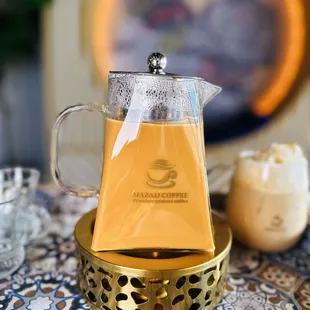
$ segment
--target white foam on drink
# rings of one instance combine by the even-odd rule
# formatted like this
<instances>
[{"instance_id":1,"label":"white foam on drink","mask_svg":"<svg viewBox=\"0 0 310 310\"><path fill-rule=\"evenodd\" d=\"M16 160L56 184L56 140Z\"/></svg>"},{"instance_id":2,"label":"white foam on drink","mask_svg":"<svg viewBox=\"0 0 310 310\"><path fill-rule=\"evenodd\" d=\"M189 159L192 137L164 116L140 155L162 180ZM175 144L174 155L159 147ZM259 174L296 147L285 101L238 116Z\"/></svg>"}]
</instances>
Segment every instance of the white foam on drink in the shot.
<instances>
[{"instance_id":1,"label":"white foam on drink","mask_svg":"<svg viewBox=\"0 0 310 310\"><path fill-rule=\"evenodd\" d=\"M256 152L255 151L245 152L241 153L238 162L234 178L235 181L242 183L253 188L275 193L299 191L300 190L308 189L308 163L301 148L296 144L279 144L273 143L268 149Z\"/></svg>"},{"instance_id":2,"label":"white foam on drink","mask_svg":"<svg viewBox=\"0 0 310 310\"><path fill-rule=\"evenodd\" d=\"M301 147L296 144L281 144L273 143L268 149L261 151L257 152L253 157L252 155L252 159L257 160L255 161L266 162L276 164L283 164L287 162L302 160L306 159L305 158L302 150Z\"/></svg>"}]
</instances>

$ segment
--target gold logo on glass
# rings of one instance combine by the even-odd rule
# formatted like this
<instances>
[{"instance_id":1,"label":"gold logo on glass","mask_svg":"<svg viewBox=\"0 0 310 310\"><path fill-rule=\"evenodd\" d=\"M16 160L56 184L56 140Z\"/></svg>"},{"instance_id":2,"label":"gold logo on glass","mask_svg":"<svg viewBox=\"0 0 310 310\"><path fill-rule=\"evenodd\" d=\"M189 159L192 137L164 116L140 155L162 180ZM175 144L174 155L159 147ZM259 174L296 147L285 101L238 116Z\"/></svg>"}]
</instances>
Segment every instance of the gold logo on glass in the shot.
<instances>
[{"instance_id":1,"label":"gold logo on glass","mask_svg":"<svg viewBox=\"0 0 310 310\"><path fill-rule=\"evenodd\" d=\"M177 183L174 181L177 177L177 171L173 169L176 167L170 164L168 160L156 160L148 171L147 174L148 178L147 185L154 188L163 189L168 189L174 187Z\"/></svg>"}]
</instances>

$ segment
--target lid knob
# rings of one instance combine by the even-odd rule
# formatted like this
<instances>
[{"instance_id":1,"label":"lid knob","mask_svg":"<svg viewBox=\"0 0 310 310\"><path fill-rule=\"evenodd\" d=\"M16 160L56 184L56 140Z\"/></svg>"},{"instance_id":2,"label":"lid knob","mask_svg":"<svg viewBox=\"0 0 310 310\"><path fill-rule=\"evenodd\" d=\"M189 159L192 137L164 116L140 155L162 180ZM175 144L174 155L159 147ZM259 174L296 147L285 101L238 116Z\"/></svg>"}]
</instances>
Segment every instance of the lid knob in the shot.
<instances>
[{"instance_id":1,"label":"lid knob","mask_svg":"<svg viewBox=\"0 0 310 310\"><path fill-rule=\"evenodd\" d=\"M165 74L164 70L166 67L167 63L167 59L163 54L159 53L152 53L148 58L148 65L150 73L157 74Z\"/></svg>"}]
</instances>

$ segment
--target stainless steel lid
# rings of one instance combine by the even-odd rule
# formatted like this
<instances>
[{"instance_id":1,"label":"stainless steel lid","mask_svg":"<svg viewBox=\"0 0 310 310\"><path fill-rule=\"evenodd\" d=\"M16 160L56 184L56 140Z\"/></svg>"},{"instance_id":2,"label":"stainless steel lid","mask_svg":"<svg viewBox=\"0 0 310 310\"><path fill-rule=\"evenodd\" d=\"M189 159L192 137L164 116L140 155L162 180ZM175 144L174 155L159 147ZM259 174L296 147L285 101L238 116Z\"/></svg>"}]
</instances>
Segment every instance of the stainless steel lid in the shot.
<instances>
[{"instance_id":1,"label":"stainless steel lid","mask_svg":"<svg viewBox=\"0 0 310 310\"><path fill-rule=\"evenodd\" d=\"M170 79L191 80L195 80L204 81L204 79L199 77L191 77L174 74L165 72L166 67L168 63L167 57L158 52L157 52L150 54L147 60L147 64L149 69L149 72L138 72L116 71L111 71L110 73L110 77L124 76L126 75L135 76L133 75L140 76L147 76L163 78Z\"/></svg>"}]
</instances>

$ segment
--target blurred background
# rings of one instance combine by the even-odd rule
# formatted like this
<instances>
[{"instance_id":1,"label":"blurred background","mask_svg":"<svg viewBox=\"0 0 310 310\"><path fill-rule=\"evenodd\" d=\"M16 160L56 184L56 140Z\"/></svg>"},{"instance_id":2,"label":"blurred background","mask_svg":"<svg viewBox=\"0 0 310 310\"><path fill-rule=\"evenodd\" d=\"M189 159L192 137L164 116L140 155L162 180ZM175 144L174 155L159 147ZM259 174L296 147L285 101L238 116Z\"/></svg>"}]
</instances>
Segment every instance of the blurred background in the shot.
<instances>
[{"instance_id":1,"label":"blurred background","mask_svg":"<svg viewBox=\"0 0 310 310\"><path fill-rule=\"evenodd\" d=\"M222 93L204 109L205 135L209 165L231 164L241 150L246 148L259 149L267 146L273 142L299 142L310 157L310 61L309 57L310 5L308 0L125 0L0 0L0 166L21 165L39 168L43 173L43 180L49 182L49 149L51 129L58 113L67 106L82 102L105 102L108 70L147 71L146 59L150 53L156 51L164 53L168 59L167 71L182 75L199 76L224 88ZM70 118L61 137L62 168L67 179L71 179L73 183L97 184L100 178L102 145L104 128L102 115L84 113Z\"/></svg>"}]
</instances>

